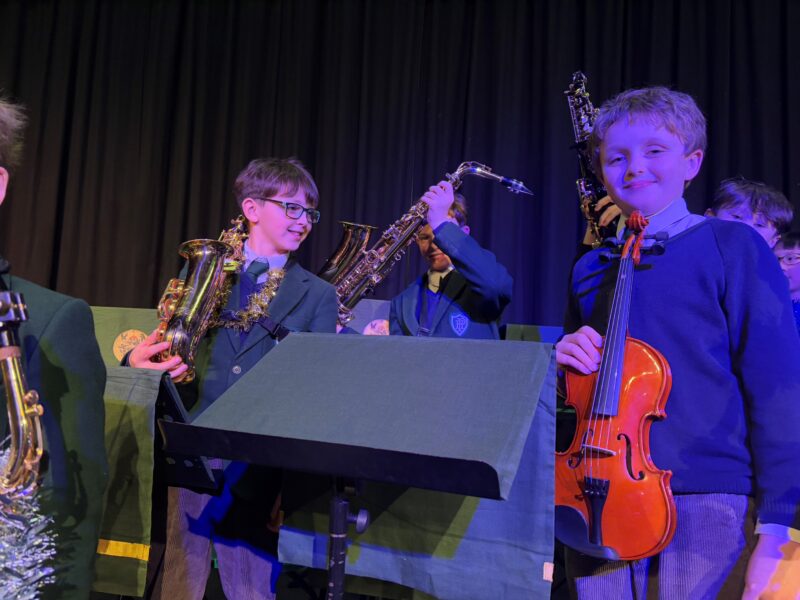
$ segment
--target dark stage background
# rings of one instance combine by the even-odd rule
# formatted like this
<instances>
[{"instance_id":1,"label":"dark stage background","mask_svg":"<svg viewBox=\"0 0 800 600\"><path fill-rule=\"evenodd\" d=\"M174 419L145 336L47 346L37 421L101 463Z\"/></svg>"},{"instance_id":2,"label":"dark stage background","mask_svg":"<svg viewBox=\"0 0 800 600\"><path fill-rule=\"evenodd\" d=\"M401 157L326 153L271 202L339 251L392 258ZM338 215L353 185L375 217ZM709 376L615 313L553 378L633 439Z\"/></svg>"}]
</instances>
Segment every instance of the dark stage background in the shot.
<instances>
[{"instance_id":1,"label":"dark stage background","mask_svg":"<svg viewBox=\"0 0 800 600\"><path fill-rule=\"evenodd\" d=\"M515 278L515 298L505 317L512 322L559 324L570 265L582 230L574 187L576 165L567 106L563 94L575 69L586 71L594 104L627 87L659 83L692 93L709 119L709 148L704 168L686 196L693 210L702 211L720 179L737 173L781 187L797 208L800 202L800 117L797 112L800 5L796 0L420 1L71 1L0 0L0 90L27 105L30 119L23 165L13 176L9 198L0 212L0 250L11 260L15 273L98 305L152 306L181 263L175 250L184 239L215 236L237 212L230 191L233 178L251 157L296 155L307 164L321 187L323 218L301 252L302 263L316 271L339 242L338 219L388 226L428 187L464 160L477 160L528 184L536 198L518 197L483 179L467 178L462 189L471 203L473 235L505 263ZM415 249L377 293L385 298L397 293L422 268Z\"/></svg>"}]
</instances>

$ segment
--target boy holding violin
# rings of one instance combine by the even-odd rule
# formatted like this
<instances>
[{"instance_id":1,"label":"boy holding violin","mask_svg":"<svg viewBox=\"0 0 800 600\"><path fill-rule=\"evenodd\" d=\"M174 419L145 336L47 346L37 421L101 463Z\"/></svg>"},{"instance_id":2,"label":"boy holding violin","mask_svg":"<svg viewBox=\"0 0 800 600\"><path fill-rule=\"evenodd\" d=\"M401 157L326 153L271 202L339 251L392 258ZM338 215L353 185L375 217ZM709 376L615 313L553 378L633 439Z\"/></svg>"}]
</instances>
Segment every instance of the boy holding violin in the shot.
<instances>
[{"instance_id":1,"label":"boy holding violin","mask_svg":"<svg viewBox=\"0 0 800 600\"><path fill-rule=\"evenodd\" d=\"M657 468L673 472L669 481L677 515L674 537L658 554L637 560L606 560L568 550L567 571L573 594L579 598L800 598L800 481L797 468L800 445L800 342L795 333L787 285L768 248L748 226L690 214L682 193L700 169L706 145L706 123L691 96L659 87L625 91L606 103L599 111L591 141L596 169L612 199L627 219L637 210L648 220L640 263L633 271L627 335L647 343L664 356L671 372L671 388L665 404L666 419L655 421L641 447L631 449L649 455ZM558 365L573 377L588 377L599 371L619 265L603 248L586 253L573 267L564 336L556 345ZM615 528L627 515L596 511L602 514L601 529ZM637 375L625 371L620 395L632 392ZM587 445L585 461L605 459ZM642 498L630 497L631 510L642 510ZM609 499L616 489L613 481L607 491ZM569 397L569 402L592 402Z\"/></svg>"}]
</instances>

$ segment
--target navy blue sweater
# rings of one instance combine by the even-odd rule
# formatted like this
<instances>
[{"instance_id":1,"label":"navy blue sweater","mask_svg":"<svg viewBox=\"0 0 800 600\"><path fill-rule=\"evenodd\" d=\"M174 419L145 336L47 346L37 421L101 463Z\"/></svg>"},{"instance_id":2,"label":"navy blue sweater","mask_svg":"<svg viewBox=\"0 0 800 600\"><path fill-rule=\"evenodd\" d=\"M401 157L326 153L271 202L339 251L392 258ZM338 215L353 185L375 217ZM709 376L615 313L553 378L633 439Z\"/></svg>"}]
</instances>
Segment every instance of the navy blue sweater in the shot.
<instances>
[{"instance_id":1,"label":"navy blue sweater","mask_svg":"<svg viewBox=\"0 0 800 600\"><path fill-rule=\"evenodd\" d=\"M667 418L651 428L651 457L658 468L673 470L671 486L674 493L731 493L757 496L759 521L800 528L800 339L796 334L787 283L772 253L754 231L741 224L709 219L669 239L663 256L645 255L635 273L629 335L647 342L661 352L670 364L673 378L672 389L666 405ZM601 262L602 249L589 252L574 265L565 329L569 333L586 323L604 335L619 261Z\"/></svg>"}]
</instances>

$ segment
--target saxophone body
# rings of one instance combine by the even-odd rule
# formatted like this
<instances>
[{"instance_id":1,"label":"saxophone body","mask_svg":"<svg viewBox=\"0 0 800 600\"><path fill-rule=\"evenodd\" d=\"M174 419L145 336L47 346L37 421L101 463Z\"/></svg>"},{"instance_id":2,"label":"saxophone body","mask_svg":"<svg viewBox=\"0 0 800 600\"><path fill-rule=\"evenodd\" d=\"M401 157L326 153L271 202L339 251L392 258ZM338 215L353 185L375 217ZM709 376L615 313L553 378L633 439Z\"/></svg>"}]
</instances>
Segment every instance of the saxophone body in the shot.
<instances>
[{"instance_id":1,"label":"saxophone body","mask_svg":"<svg viewBox=\"0 0 800 600\"><path fill-rule=\"evenodd\" d=\"M22 355L18 332L19 325L28 319L27 307L21 294L13 292L1 292L0 297L0 367L6 397L10 434L10 445L7 459L0 477L0 494L4 498L16 498L31 495L38 487L39 469L43 451L43 438L40 418L43 412L37 392L29 389L22 364Z\"/></svg>"},{"instance_id":2,"label":"saxophone body","mask_svg":"<svg viewBox=\"0 0 800 600\"><path fill-rule=\"evenodd\" d=\"M44 589L55 581L55 571L52 565L56 552L56 534L53 530L53 518L42 511L37 492L39 486L41 461L43 454L42 408L37 392L29 388L25 375L18 332L19 325L29 318L23 295L5 290L0 293L0 368L6 398L10 441L0 452L2 467L0 474L0 561L3 571L0 581L0 598L39 599Z\"/></svg>"},{"instance_id":3,"label":"saxophone body","mask_svg":"<svg viewBox=\"0 0 800 600\"><path fill-rule=\"evenodd\" d=\"M599 227L596 210L598 201L608 194L594 171L593 163L588 141L592 132L598 111L593 105L586 87L587 77L579 71L573 74L572 83L564 93L567 98L574 133L575 147L578 153L580 176L576 183L581 211L588 222L595 239L594 247L598 247L604 238L615 237L617 220L605 227Z\"/></svg>"},{"instance_id":4,"label":"saxophone body","mask_svg":"<svg viewBox=\"0 0 800 600\"><path fill-rule=\"evenodd\" d=\"M189 368L176 382L187 383L195 378L195 358L199 343L226 303L232 283L231 276L239 271L243 262L243 244L247 234L244 218L240 216L232 222L233 227L224 230L218 240L204 239L190 240L181 245L178 253L187 260L187 271L184 279L170 279L158 307L159 326L158 341L170 342L170 347L159 355L161 361L178 354Z\"/></svg>"},{"instance_id":5,"label":"saxophone body","mask_svg":"<svg viewBox=\"0 0 800 600\"><path fill-rule=\"evenodd\" d=\"M376 286L381 283L398 262L402 259L408 247L416 238L426 219L428 207L424 201L420 200L386 230L382 234L379 240L367 251L365 241L359 251L350 253L351 259L349 263L341 266L336 274L336 278L331 280L336 288L339 301L339 323L342 327L353 319L352 310L362 298L372 295ZM504 177L493 172L490 167L473 161L469 161L460 164L452 174L446 174L446 179L452 183L454 191L459 188L465 175L471 175L489 179L507 187L513 193L532 194L521 181Z\"/></svg>"}]
</instances>

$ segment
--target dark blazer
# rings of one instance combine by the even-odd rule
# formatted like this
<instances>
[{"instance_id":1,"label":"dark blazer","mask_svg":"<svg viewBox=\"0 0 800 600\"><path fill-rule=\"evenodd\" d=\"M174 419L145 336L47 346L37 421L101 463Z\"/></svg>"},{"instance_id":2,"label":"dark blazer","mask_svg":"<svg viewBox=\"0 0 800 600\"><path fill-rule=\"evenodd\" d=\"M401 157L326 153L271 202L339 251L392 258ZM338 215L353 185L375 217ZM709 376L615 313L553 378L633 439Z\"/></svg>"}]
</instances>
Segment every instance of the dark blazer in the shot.
<instances>
[{"instance_id":1,"label":"dark blazer","mask_svg":"<svg viewBox=\"0 0 800 600\"><path fill-rule=\"evenodd\" d=\"M212 403L277 344L263 324L256 324L242 342L238 331L226 328L215 328L201 341L196 357L196 380L179 388L191 416L195 417ZM297 263L290 260L286 273L275 297L270 304L269 313L272 320L278 322L291 331L335 333L338 306L335 288L304 269ZM239 284L237 280L232 287L226 308L235 311L240 307ZM311 366L298 365L298 377Z\"/></svg>"},{"instance_id":2,"label":"dark blazer","mask_svg":"<svg viewBox=\"0 0 800 600\"><path fill-rule=\"evenodd\" d=\"M92 315L86 302L63 295L16 277L4 275L3 280L9 289L23 294L30 318L20 326L28 386L37 391L44 409L42 418L47 464L39 494L43 512L53 516L55 522L57 582L44 590L43 598L84 599L88 597L93 579L92 567L97 547L108 470L104 442L104 393L106 373L94 332ZM7 419L3 418L0 429L7 430Z\"/></svg>"},{"instance_id":3,"label":"dark blazer","mask_svg":"<svg viewBox=\"0 0 800 600\"><path fill-rule=\"evenodd\" d=\"M451 260L455 268L443 282L442 296L432 320L431 337L461 337L473 339L499 339L498 321L511 298L513 287L513 279L492 253L484 249L471 237L454 224L447 222L440 226L435 233L434 242ZM390 302L390 334L416 336L420 327L417 313L421 295L427 286L427 275L423 275Z\"/></svg>"}]
</instances>

